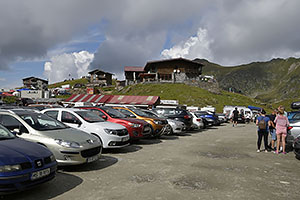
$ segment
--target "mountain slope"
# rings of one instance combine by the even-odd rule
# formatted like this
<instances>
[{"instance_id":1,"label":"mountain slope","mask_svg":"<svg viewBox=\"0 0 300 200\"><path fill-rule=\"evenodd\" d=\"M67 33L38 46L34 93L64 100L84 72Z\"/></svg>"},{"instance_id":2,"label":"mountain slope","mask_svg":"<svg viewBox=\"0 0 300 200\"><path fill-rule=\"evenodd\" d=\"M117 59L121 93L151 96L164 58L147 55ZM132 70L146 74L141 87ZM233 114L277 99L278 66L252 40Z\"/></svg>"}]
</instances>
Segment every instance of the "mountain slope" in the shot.
<instances>
[{"instance_id":1,"label":"mountain slope","mask_svg":"<svg viewBox=\"0 0 300 200\"><path fill-rule=\"evenodd\" d=\"M242 94L259 99L265 102L275 102L290 98L297 98L300 94L300 59L292 58L287 59L276 59L266 62L254 62L249 64L230 67L224 67L202 59L195 59L195 61L204 64L203 70L203 74L208 75L214 75L218 81L221 88L225 90L232 88L236 91L240 91Z\"/></svg>"},{"instance_id":2,"label":"mountain slope","mask_svg":"<svg viewBox=\"0 0 300 200\"><path fill-rule=\"evenodd\" d=\"M204 89L198 88L200 87L191 86L183 84L140 84L127 87L123 90L119 92L115 92L112 94L127 95L139 95L160 96L161 99L168 100L179 100L179 104L185 104L189 106L198 106L202 107L208 105L215 106L218 112L223 112L224 105L238 105L245 106L252 105L261 107L262 105L258 102L250 98L240 94L223 91L219 94L212 93Z\"/></svg>"}]
</instances>

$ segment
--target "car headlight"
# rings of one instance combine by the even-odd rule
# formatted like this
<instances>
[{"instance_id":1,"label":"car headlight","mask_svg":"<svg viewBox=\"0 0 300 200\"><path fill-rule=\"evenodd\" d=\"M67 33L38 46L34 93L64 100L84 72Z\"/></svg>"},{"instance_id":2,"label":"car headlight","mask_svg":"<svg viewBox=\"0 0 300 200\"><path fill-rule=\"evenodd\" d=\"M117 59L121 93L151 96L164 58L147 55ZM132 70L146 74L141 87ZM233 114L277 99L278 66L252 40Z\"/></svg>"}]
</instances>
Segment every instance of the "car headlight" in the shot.
<instances>
[{"instance_id":1,"label":"car headlight","mask_svg":"<svg viewBox=\"0 0 300 200\"><path fill-rule=\"evenodd\" d=\"M141 124L138 124L129 122L128 125L129 125L134 128L138 128L141 127Z\"/></svg>"},{"instance_id":2,"label":"car headlight","mask_svg":"<svg viewBox=\"0 0 300 200\"><path fill-rule=\"evenodd\" d=\"M71 141L68 141L60 139L55 139L55 142L60 145L64 147L71 148L79 148L81 147L79 143Z\"/></svg>"},{"instance_id":3,"label":"car headlight","mask_svg":"<svg viewBox=\"0 0 300 200\"><path fill-rule=\"evenodd\" d=\"M8 165L0 166L0 170L1 174L3 172L11 172L18 171L22 170L21 165L17 164L18 165Z\"/></svg>"},{"instance_id":4,"label":"car headlight","mask_svg":"<svg viewBox=\"0 0 300 200\"><path fill-rule=\"evenodd\" d=\"M113 135L117 135L118 133L118 131L117 130L109 129L104 129L106 133Z\"/></svg>"},{"instance_id":5,"label":"car headlight","mask_svg":"<svg viewBox=\"0 0 300 200\"><path fill-rule=\"evenodd\" d=\"M52 162L56 161L56 159L54 155L52 154L50 157L51 162Z\"/></svg>"}]
</instances>

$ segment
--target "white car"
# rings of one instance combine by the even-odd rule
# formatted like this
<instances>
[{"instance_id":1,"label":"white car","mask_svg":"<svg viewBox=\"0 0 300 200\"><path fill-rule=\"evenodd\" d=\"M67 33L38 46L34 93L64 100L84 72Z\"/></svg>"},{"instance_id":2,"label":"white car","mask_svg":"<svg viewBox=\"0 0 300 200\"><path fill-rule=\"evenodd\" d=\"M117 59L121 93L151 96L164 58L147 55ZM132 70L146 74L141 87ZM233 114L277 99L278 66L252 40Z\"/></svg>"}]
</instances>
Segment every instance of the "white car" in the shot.
<instances>
[{"instance_id":1,"label":"white car","mask_svg":"<svg viewBox=\"0 0 300 200\"><path fill-rule=\"evenodd\" d=\"M204 124L201 117L197 117L194 113L190 112L193 117L193 126L191 126L195 129L200 129L204 128Z\"/></svg>"},{"instance_id":2,"label":"white car","mask_svg":"<svg viewBox=\"0 0 300 200\"><path fill-rule=\"evenodd\" d=\"M129 145L129 139L130 137L126 128L122 125L106 121L94 113L88 110L79 109L71 108L53 108L49 109L46 109L41 112L44 113L51 117L56 119L71 127L76 128L83 131L91 134L99 138L100 141L102 142L103 148L119 148L124 147Z\"/></svg>"}]
</instances>

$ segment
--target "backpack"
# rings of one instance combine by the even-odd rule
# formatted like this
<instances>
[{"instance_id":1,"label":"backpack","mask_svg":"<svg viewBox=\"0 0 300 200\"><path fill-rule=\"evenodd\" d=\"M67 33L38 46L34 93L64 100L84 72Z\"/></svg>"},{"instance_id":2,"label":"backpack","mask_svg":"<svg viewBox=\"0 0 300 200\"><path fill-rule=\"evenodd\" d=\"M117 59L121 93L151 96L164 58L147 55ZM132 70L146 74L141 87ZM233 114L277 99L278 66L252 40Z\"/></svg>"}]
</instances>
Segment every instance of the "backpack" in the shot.
<instances>
[{"instance_id":1,"label":"backpack","mask_svg":"<svg viewBox=\"0 0 300 200\"><path fill-rule=\"evenodd\" d=\"M260 130L266 130L266 126L267 128L266 124L267 126L265 119L264 121L264 117L258 122L258 126Z\"/></svg>"}]
</instances>

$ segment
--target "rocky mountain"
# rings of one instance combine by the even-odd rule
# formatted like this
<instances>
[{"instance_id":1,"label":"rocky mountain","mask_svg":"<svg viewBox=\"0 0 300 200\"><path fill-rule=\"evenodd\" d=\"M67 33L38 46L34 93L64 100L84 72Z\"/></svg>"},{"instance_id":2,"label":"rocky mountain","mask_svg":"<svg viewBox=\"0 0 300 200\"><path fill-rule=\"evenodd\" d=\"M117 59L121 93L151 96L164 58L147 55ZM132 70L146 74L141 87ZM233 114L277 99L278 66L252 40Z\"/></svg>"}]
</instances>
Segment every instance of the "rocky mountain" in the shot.
<instances>
[{"instance_id":1,"label":"rocky mountain","mask_svg":"<svg viewBox=\"0 0 300 200\"><path fill-rule=\"evenodd\" d=\"M250 97L256 98L265 102L276 102L291 98L296 98L300 96L300 59L294 58L289 58L287 59L273 59L267 62L255 62L243 65L227 67L216 64L203 59L195 59L194 61L204 64L203 71L203 75L214 75L218 82L221 88L228 91L230 87L234 92L239 92Z\"/></svg>"}]
</instances>

